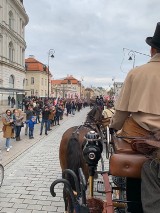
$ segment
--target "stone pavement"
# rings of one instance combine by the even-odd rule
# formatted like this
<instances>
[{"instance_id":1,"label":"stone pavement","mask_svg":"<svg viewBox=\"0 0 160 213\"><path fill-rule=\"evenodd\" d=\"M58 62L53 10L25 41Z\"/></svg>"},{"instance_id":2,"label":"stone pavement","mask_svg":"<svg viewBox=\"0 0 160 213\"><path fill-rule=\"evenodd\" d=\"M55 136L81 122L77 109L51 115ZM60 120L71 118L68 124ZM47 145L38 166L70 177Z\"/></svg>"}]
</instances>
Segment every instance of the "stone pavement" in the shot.
<instances>
[{"instance_id":1,"label":"stone pavement","mask_svg":"<svg viewBox=\"0 0 160 213\"><path fill-rule=\"evenodd\" d=\"M0 135L1 140L2 156L2 162L5 167L5 175L3 184L0 190L0 212L3 213L48 213L52 213L56 212L60 213L64 212L64 204L62 194L62 189L63 187L60 183L56 188L56 193L57 197L53 198L50 193L50 186L53 181L61 177L61 170L59 162L59 146L62 135L69 127L77 125L81 125L85 120L86 115L90 108L85 108L74 116L65 117L60 123L62 125L53 127L53 130L49 132L48 136L42 135L41 137L39 134L40 124L35 125L35 133L34 135L35 139L29 141L28 136L24 136L24 128L22 131L22 136L23 140L18 142L12 141L13 148L7 153L4 147L5 141Z\"/></svg>"}]
</instances>

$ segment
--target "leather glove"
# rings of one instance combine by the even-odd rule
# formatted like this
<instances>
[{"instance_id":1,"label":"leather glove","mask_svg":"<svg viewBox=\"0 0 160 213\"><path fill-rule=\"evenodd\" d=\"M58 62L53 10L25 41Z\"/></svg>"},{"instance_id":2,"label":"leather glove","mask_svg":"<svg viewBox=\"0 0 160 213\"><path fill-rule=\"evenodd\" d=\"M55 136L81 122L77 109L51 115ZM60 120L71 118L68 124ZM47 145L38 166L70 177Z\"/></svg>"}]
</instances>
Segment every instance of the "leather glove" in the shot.
<instances>
[{"instance_id":1,"label":"leather glove","mask_svg":"<svg viewBox=\"0 0 160 213\"><path fill-rule=\"evenodd\" d=\"M111 135L117 132L117 130L112 128L109 128L109 131Z\"/></svg>"}]
</instances>

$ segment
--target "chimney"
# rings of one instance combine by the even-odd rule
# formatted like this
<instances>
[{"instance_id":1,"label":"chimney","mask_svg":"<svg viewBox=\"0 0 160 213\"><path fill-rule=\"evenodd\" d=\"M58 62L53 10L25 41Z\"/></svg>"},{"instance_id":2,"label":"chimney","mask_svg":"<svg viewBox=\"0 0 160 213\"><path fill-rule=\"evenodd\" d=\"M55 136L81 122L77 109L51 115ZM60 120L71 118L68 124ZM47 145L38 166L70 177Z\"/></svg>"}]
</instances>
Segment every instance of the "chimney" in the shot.
<instances>
[{"instance_id":1,"label":"chimney","mask_svg":"<svg viewBox=\"0 0 160 213\"><path fill-rule=\"evenodd\" d=\"M35 56L33 55L29 55L29 58L35 58Z\"/></svg>"}]
</instances>

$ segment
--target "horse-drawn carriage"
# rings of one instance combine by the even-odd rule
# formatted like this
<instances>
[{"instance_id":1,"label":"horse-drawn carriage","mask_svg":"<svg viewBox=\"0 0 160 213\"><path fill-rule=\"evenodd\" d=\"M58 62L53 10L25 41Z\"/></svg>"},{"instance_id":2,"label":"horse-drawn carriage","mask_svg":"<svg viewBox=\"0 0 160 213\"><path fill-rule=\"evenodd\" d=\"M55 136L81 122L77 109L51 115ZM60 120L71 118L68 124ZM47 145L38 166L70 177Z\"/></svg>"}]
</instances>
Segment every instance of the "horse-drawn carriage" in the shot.
<instances>
[{"instance_id":1,"label":"horse-drawn carriage","mask_svg":"<svg viewBox=\"0 0 160 213\"><path fill-rule=\"evenodd\" d=\"M141 168L143 164L147 159L146 155L147 155L154 151L155 149L153 140L138 138L128 138L132 140L131 144L127 143L122 137L117 137L113 131L109 131L109 118L104 120L102 117L102 113L98 107L96 106L89 112L84 125L70 128L64 134L60 146L60 162L62 170L62 179L59 179L53 182L50 189L52 195L56 196L54 188L57 183L63 183L64 187L63 191L65 206L65 211L70 213L74 212L79 213L102 213L125 212L128 204L140 206L142 202L138 203L138 200L126 199L126 178L135 178L140 179L141 175ZM102 175L104 181L97 181L97 191L106 195L104 200L94 197L94 178L95 174ZM104 171L104 163L101 157L105 148L106 152L106 156L109 160L109 171ZM101 171L97 171L97 165L101 158L102 167ZM87 186L87 180L89 180L89 197L86 196Z\"/></svg>"}]
</instances>

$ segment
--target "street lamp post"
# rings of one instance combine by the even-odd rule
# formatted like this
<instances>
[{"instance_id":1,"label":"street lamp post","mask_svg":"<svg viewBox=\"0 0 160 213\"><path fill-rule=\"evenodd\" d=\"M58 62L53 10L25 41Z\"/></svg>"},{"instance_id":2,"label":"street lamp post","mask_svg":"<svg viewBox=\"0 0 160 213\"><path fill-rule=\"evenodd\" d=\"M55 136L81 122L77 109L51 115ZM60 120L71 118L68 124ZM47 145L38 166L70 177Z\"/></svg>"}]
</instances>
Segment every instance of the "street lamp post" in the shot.
<instances>
[{"instance_id":1,"label":"street lamp post","mask_svg":"<svg viewBox=\"0 0 160 213\"><path fill-rule=\"evenodd\" d=\"M128 60L133 60L133 69L135 66L135 58L136 54L140 54L146 56L151 57L151 56L137 51L128 49L129 48L123 48L123 52L125 50L129 51L128 54L129 57Z\"/></svg>"},{"instance_id":2,"label":"street lamp post","mask_svg":"<svg viewBox=\"0 0 160 213\"><path fill-rule=\"evenodd\" d=\"M131 50L128 54L129 55L129 59L127 60L133 60L133 69L135 65L135 52Z\"/></svg>"},{"instance_id":3,"label":"street lamp post","mask_svg":"<svg viewBox=\"0 0 160 213\"><path fill-rule=\"evenodd\" d=\"M112 78L113 84L113 88L114 96L116 93L116 88L115 90L116 85L115 81L115 77Z\"/></svg>"},{"instance_id":4,"label":"street lamp post","mask_svg":"<svg viewBox=\"0 0 160 213\"><path fill-rule=\"evenodd\" d=\"M84 80L82 76L81 78L81 81L79 81L80 87L80 98L81 100L82 92L82 81Z\"/></svg>"},{"instance_id":5,"label":"street lamp post","mask_svg":"<svg viewBox=\"0 0 160 213\"><path fill-rule=\"evenodd\" d=\"M54 58L55 49L54 51L54 49L50 49L48 53L48 100L49 98L49 76L50 74L49 63L50 59L49 61L50 57L53 58Z\"/></svg>"},{"instance_id":6,"label":"street lamp post","mask_svg":"<svg viewBox=\"0 0 160 213\"><path fill-rule=\"evenodd\" d=\"M57 97L58 89L56 84L55 88L56 95L56 99Z\"/></svg>"}]
</instances>

